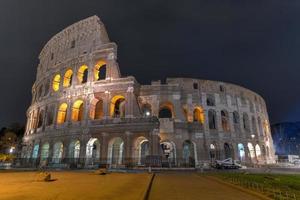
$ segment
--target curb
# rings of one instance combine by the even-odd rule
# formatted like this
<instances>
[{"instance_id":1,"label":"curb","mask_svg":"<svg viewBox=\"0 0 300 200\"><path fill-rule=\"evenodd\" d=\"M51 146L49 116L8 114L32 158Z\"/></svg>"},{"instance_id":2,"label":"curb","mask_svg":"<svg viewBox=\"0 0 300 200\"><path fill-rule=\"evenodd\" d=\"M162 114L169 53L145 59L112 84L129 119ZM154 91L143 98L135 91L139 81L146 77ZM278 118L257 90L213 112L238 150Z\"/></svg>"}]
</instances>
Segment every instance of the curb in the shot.
<instances>
[{"instance_id":1,"label":"curb","mask_svg":"<svg viewBox=\"0 0 300 200\"><path fill-rule=\"evenodd\" d=\"M155 176L155 173L152 173L151 176L151 178L149 182L146 190L143 196L143 200L148 200L149 196L152 186L153 181Z\"/></svg>"},{"instance_id":2,"label":"curb","mask_svg":"<svg viewBox=\"0 0 300 200\"><path fill-rule=\"evenodd\" d=\"M205 178L216 181L222 184L224 184L228 186L238 190L255 196L263 200L272 200L272 198L270 198L260 193L250 190L234 184L226 182L227 181L223 181L223 180L216 177L209 176L205 176Z\"/></svg>"}]
</instances>

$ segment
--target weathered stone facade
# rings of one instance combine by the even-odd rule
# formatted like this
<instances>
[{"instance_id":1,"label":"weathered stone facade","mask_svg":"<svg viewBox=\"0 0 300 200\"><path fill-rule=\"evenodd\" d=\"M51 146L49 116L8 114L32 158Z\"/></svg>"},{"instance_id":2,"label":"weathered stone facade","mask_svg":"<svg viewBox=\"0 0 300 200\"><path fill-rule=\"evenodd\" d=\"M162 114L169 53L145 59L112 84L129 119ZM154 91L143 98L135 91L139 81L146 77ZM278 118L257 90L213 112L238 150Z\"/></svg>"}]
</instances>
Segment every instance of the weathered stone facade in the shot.
<instances>
[{"instance_id":1,"label":"weathered stone facade","mask_svg":"<svg viewBox=\"0 0 300 200\"><path fill-rule=\"evenodd\" d=\"M117 45L109 40L104 25L96 15L78 22L68 27L56 35L45 45L40 54L36 80L32 89L32 103L27 112L27 122L26 133L23 140L24 144L22 153L24 164L39 164L89 167L101 164L108 164L112 166L143 166L151 164L157 166L196 167L204 163L208 163L216 159L232 158L241 160L244 164L262 164L274 162L274 154L265 102L258 94L239 86L223 82L185 78L168 78L165 85L158 81L154 81L149 85L140 85L133 76L121 77L117 59Z\"/></svg>"}]
</instances>

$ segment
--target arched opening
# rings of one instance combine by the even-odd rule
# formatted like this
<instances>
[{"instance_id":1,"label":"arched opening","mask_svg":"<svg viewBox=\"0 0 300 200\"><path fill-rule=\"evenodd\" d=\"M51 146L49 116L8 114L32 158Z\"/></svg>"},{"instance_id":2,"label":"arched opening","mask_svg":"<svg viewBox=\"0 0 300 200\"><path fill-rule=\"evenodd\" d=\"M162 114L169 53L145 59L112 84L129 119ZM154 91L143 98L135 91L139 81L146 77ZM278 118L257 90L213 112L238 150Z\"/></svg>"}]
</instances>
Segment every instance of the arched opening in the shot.
<instances>
[{"instance_id":1,"label":"arched opening","mask_svg":"<svg viewBox=\"0 0 300 200\"><path fill-rule=\"evenodd\" d=\"M52 162L57 164L61 162L63 153L63 143L61 142L56 142L53 147L53 157Z\"/></svg>"},{"instance_id":2,"label":"arched opening","mask_svg":"<svg viewBox=\"0 0 300 200\"><path fill-rule=\"evenodd\" d=\"M249 118L247 114L245 112L243 115L243 124L244 130L249 131L250 131Z\"/></svg>"},{"instance_id":3,"label":"arched opening","mask_svg":"<svg viewBox=\"0 0 300 200\"><path fill-rule=\"evenodd\" d=\"M121 165L123 163L124 155L124 141L119 137L115 138L113 138L109 143L108 158L109 164L116 165Z\"/></svg>"},{"instance_id":4,"label":"arched opening","mask_svg":"<svg viewBox=\"0 0 300 200\"><path fill-rule=\"evenodd\" d=\"M176 148L174 143L172 142L161 142L160 144L163 156L162 162L163 166L171 167L176 165Z\"/></svg>"},{"instance_id":5,"label":"arched opening","mask_svg":"<svg viewBox=\"0 0 300 200\"><path fill-rule=\"evenodd\" d=\"M225 159L230 158L234 159L233 158L233 155L231 146L227 143L224 143L224 151Z\"/></svg>"},{"instance_id":6,"label":"arched opening","mask_svg":"<svg viewBox=\"0 0 300 200\"><path fill-rule=\"evenodd\" d=\"M240 122L239 115L237 111L234 111L233 114L233 122L235 131L239 131L240 129L240 124L239 126Z\"/></svg>"},{"instance_id":7,"label":"arched opening","mask_svg":"<svg viewBox=\"0 0 300 200\"><path fill-rule=\"evenodd\" d=\"M203 108L198 106L199 107L195 107L193 114L193 116L194 122L198 122L202 124L204 124L204 119L205 121Z\"/></svg>"},{"instance_id":8,"label":"arched opening","mask_svg":"<svg viewBox=\"0 0 300 200\"><path fill-rule=\"evenodd\" d=\"M212 162L217 159L219 158L217 146L214 144L210 144L209 149L210 156L211 162Z\"/></svg>"},{"instance_id":9,"label":"arched opening","mask_svg":"<svg viewBox=\"0 0 300 200\"><path fill-rule=\"evenodd\" d=\"M209 129L216 129L216 112L214 110L210 109L208 112L209 125Z\"/></svg>"},{"instance_id":10,"label":"arched opening","mask_svg":"<svg viewBox=\"0 0 300 200\"><path fill-rule=\"evenodd\" d=\"M248 143L249 156L251 159L252 161L255 157L255 150L252 144L253 143Z\"/></svg>"},{"instance_id":11,"label":"arched opening","mask_svg":"<svg viewBox=\"0 0 300 200\"><path fill-rule=\"evenodd\" d=\"M83 117L83 101L81 100L76 100L73 105L72 110L72 121L82 121Z\"/></svg>"},{"instance_id":12,"label":"arched opening","mask_svg":"<svg viewBox=\"0 0 300 200\"><path fill-rule=\"evenodd\" d=\"M44 120L44 112L45 111L41 110L39 112L38 124L38 128L42 127Z\"/></svg>"},{"instance_id":13,"label":"arched opening","mask_svg":"<svg viewBox=\"0 0 300 200\"><path fill-rule=\"evenodd\" d=\"M150 150L149 141L148 139L142 136L140 137L138 137L135 142L135 153L134 157L137 158L137 164L140 165L145 165L146 159L146 157L150 154Z\"/></svg>"},{"instance_id":14,"label":"arched opening","mask_svg":"<svg viewBox=\"0 0 300 200\"><path fill-rule=\"evenodd\" d=\"M160 107L159 112L159 118L174 118L174 108L172 103L168 102L165 102L167 103L163 103Z\"/></svg>"},{"instance_id":15,"label":"arched opening","mask_svg":"<svg viewBox=\"0 0 300 200\"><path fill-rule=\"evenodd\" d=\"M41 160L42 162L47 161L47 160L49 156L49 143L44 143L46 144L43 144L41 151Z\"/></svg>"},{"instance_id":16,"label":"arched opening","mask_svg":"<svg viewBox=\"0 0 300 200\"><path fill-rule=\"evenodd\" d=\"M101 80L105 80L106 78L106 62L102 60L98 61L94 68L94 77L95 81Z\"/></svg>"},{"instance_id":17,"label":"arched opening","mask_svg":"<svg viewBox=\"0 0 300 200\"><path fill-rule=\"evenodd\" d=\"M87 164L93 165L98 162L99 162L100 158L100 143L98 139L96 138L90 138L88 142L86 148L86 152Z\"/></svg>"},{"instance_id":18,"label":"arched opening","mask_svg":"<svg viewBox=\"0 0 300 200\"><path fill-rule=\"evenodd\" d=\"M81 84L86 83L88 78L88 67L87 65L83 65L78 69L77 78L78 78L78 82Z\"/></svg>"},{"instance_id":19,"label":"arched opening","mask_svg":"<svg viewBox=\"0 0 300 200\"><path fill-rule=\"evenodd\" d=\"M207 99L206 100L207 106L215 106L215 99L213 95L207 95Z\"/></svg>"},{"instance_id":20,"label":"arched opening","mask_svg":"<svg viewBox=\"0 0 300 200\"><path fill-rule=\"evenodd\" d=\"M110 110L111 112L111 116L115 118L121 118L125 117L125 97L120 95L118 95L114 96L111 100Z\"/></svg>"},{"instance_id":21,"label":"arched opening","mask_svg":"<svg viewBox=\"0 0 300 200\"><path fill-rule=\"evenodd\" d=\"M142 113L143 117L151 117L152 115L152 109L150 104L143 104L142 107Z\"/></svg>"},{"instance_id":22,"label":"arched opening","mask_svg":"<svg viewBox=\"0 0 300 200\"><path fill-rule=\"evenodd\" d=\"M229 125L229 119L228 112L224 110L221 111L221 115L222 125L223 131L228 132L230 130Z\"/></svg>"},{"instance_id":23,"label":"arched opening","mask_svg":"<svg viewBox=\"0 0 300 200\"><path fill-rule=\"evenodd\" d=\"M66 103L62 103L59 107L59 109L57 115L57 124L62 124L66 122L67 106L67 104Z\"/></svg>"},{"instance_id":24,"label":"arched opening","mask_svg":"<svg viewBox=\"0 0 300 200\"><path fill-rule=\"evenodd\" d=\"M255 146L255 150L256 156L258 160L261 158L261 150L259 145L257 143Z\"/></svg>"},{"instance_id":25,"label":"arched opening","mask_svg":"<svg viewBox=\"0 0 300 200\"><path fill-rule=\"evenodd\" d=\"M70 69L66 71L64 75L63 86L64 87L70 87L72 84L73 71Z\"/></svg>"},{"instance_id":26,"label":"arched opening","mask_svg":"<svg viewBox=\"0 0 300 200\"><path fill-rule=\"evenodd\" d=\"M35 144L33 150L32 154L32 158L35 159L38 157L39 148L39 144Z\"/></svg>"},{"instance_id":27,"label":"arched opening","mask_svg":"<svg viewBox=\"0 0 300 200\"><path fill-rule=\"evenodd\" d=\"M47 106L46 123L46 126L49 126L53 124L54 113L53 115L54 110L55 110L53 105L48 105L50 106Z\"/></svg>"},{"instance_id":28,"label":"arched opening","mask_svg":"<svg viewBox=\"0 0 300 200\"><path fill-rule=\"evenodd\" d=\"M251 120L252 122L252 133L256 135L257 135L257 131L256 120L254 116L253 115Z\"/></svg>"},{"instance_id":29,"label":"arched opening","mask_svg":"<svg viewBox=\"0 0 300 200\"><path fill-rule=\"evenodd\" d=\"M185 167L195 167L195 150L194 145L191 141L187 140L183 142L183 163Z\"/></svg>"},{"instance_id":30,"label":"arched opening","mask_svg":"<svg viewBox=\"0 0 300 200\"><path fill-rule=\"evenodd\" d=\"M80 156L80 141L78 140L74 140L70 143L69 148L69 160L70 158L72 163L77 163L78 160Z\"/></svg>"},{"instance_id":31,"label":"arched opening","mask_svg":"<svg viewBox=\"0 0 300 200\"><path fill-rule=\"evenodd\" d=\"M244 145L240 143L238 145L239 157L240 161L245 161L245 152Z\"/></svg>"},{"instance_id":32,"label":"arched opening","mask_svg":"<svg viewBox=\"0 0 300 200\"><path fill-rule=\"evenodd\" d=\"M102 119L104 115L103 108L103 100L101 99L93 99L90 105L90 118L95 120L100 119Z\"/></svg>"},{"instance_id":33,"label":"arched opening","mask_svg":"<svg viewBox=\"0 0 300 200\"><path fill-rule=\"evenodd\" d=\"M257 118L258 124L258 133L261 137L263 135L262 132L263 132L262 129L262 125L260 117Z\"/></svg>"},{"instance_id":34,"label":"arched opening","mask_svg":"<svg viewBox=\"0 0 300 200\"><path fill-rule=\"evenodd\" d=\"M60 86L60 80L61 76L58 74L56 74L53 79L52 83L52 87L54 91L58 91Z\"/></svg>"}]
</instances>

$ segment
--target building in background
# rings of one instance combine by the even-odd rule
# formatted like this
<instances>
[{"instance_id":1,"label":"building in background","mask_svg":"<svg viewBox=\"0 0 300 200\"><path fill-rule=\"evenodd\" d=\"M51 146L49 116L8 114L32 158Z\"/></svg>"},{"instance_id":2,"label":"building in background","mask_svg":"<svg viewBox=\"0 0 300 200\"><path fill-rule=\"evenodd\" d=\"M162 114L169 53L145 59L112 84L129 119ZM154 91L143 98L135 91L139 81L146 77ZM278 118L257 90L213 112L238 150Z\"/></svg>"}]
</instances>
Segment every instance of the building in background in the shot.
<instances>
[{"instance_id":1,"label":"building in background","mask_svg":"<svg viewBox=\"0 0 300 200\"><path fill-rule=\"evenodd\" d=\"M263 98L254 92L240 86L223 82L189 78L167 78L165 85L159 81L153 81L148 85L140 85L133 76L122 77L117 60L117 45L109 40L105 27L96 15L73 24L51 38L40 53L36 80L32 88L32 102L27 112L27 125L23 143L22 157L24 166L42 163L51 166L96 167L100 165L108 165L112 167L146 166L189 167L194 167L220 159L230 158L237 159L246 164L262 164L275 163L272 137L270 131L269 120L265 102Z\"/></svg>"},{"instance_id":2,"label":"building in background","mask_svg":"<svg viewBox=\"0 0 300 200\"><path fill-rule=\"evenodd\" d=\"M284 123L278 123L271 126L271 129L274 145L276 155L300 155L300 122L286 122Z\"/></svg>"}]
</instances>

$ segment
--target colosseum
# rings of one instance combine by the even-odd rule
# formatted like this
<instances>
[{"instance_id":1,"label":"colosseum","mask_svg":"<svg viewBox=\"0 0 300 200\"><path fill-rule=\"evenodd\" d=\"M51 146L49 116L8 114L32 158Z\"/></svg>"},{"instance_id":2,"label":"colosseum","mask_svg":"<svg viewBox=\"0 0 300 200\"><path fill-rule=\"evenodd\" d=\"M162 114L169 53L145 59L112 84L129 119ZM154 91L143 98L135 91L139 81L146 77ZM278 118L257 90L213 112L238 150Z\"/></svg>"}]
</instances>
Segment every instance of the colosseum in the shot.
<instances>
[{"instance_id":1,"label":"colosseum","mask_svg":"<svg viewBox=\"0 0 300 200\"><path fill-rule=\"evenodd\" d=\"M22 164L29 166L38 166L42 164L51 167L89 168L105 166L115 168L144 167L148 166L163 167L188 167L195 168L209 165L213 160L230 158L241 161L244 165L258 165L274 163L274 153L266 104L261 96L245 88L233 84L216 81L188 78L167 78L165 82L153 81L148 85L140 85L133 76L122 76L117 61L117 45L110 41L104 25L97 16L93 16L76 23L64 29L49 40L40 53L36 79L32 89L32 102L27 112L27 122L25 135L23 139L22 156Z\"/></svg>"}]
</instances>

